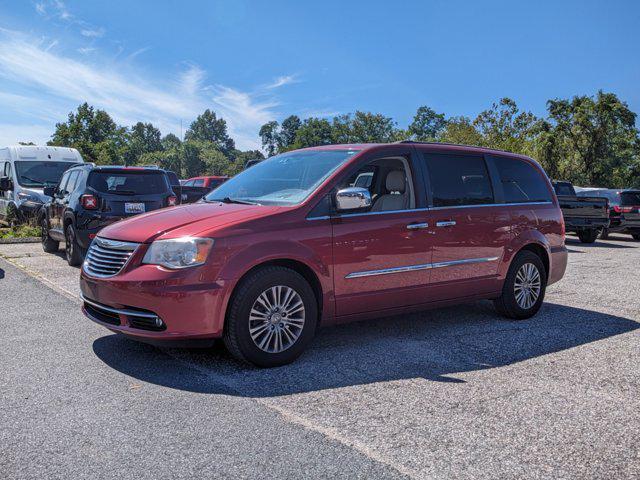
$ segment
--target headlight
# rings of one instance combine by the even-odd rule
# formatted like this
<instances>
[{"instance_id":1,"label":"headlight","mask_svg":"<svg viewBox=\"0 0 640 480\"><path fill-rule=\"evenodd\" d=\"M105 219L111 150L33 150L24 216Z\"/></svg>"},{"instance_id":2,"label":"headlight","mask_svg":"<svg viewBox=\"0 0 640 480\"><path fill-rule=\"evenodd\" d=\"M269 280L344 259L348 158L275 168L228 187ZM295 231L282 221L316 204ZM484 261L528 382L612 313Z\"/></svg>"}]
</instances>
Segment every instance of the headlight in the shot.
<instances>
[{"instance_id":1,"label":"headlight","mask_svg":"<svg viewBox=\"0 0 640 480\"><path fill-rule=\"evenodd\" d=\"M25 192L21 192L17 195L20 200L24 201L28 201L38 203L42 203L41 199L37 196L33 194Z\"/></svg>"},{"instance_id":2,"label":"headlight","mask_svg":"<svg viewBox=\"0 0 640 480\"><path fill-rule=\"evenodd\" d=\"M204 264L209 253L214 243L214 239L206 238L182 237L182 238L154 241L147 251L141 263L159 265L171 269L181 269L200 265Z\"/></svg>"}]
</instances>

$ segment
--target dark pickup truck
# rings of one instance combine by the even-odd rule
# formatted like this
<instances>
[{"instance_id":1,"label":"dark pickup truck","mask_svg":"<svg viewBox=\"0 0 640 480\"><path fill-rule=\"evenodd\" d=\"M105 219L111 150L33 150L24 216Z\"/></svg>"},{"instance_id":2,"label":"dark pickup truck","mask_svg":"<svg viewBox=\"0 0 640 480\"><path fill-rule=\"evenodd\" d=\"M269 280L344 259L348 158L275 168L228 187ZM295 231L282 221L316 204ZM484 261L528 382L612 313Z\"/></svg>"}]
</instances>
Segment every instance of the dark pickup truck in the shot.
<instances>
[{"instance_id":1,"label":"dark pickup truck","mask_svg":"<svg viewBox=\"0 0 640 480\"><path fill-rule=\"evenodd\" d=\"M178 177L175 172L167 170L166 172L169 182L169 183L177 198L177 203L182 204L193 203L201 199L201 198L212 190L208 187L202 187L181 185Z\"/></svg>"},{"instance_id":2,"label":"dark pickup truck","mask_svg":"<svg viewBox=\"0 0 640 480\"><path fill-rule=\"evenodd\" d=\"M553 184L565 222L565 227L567 232L576 232L579 238L582 243L594 243L600 232L609 227L609 207L607 198L577 196L573 186L570 182L556 181Z\"/></svg>"}]
</instances>

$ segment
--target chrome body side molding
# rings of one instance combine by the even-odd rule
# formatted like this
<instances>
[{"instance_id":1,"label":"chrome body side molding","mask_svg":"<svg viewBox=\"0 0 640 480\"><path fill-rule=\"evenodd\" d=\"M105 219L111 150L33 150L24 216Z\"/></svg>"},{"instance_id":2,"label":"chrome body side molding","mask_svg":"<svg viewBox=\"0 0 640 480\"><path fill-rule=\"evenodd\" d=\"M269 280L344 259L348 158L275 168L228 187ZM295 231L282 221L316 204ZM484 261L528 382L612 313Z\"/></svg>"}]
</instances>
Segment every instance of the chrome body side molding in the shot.
<instances>
[{"instance_id":1,"label":"chrome body side molding","mask_svg":"<svg viewBox=\"0 0 640 480\"><path fill-rule=\"evenodd\" d=\"M459 265L497 261L499 257L487 257L483 258L473 258L442 262L395 267L384 269L353 272L345 276L346 279L392 274L410 272L430 269L435 268L440 268Z\"/></svg>"}]
</instances>

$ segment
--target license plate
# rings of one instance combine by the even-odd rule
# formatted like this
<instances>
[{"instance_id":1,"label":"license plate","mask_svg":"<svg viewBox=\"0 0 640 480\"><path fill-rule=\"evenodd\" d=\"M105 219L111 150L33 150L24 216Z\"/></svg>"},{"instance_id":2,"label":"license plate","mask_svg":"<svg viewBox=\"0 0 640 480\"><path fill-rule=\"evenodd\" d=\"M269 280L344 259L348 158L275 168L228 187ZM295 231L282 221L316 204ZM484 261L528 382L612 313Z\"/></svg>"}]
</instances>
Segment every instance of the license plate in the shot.
<instances>
[{"instance_id":1,"label":"license plate","mask_svg":"<svg viewBox=\"0 0 640 480\"><path fill-rule=\"evenodd\" d=\"M133 213L131 214L144 213L145 211L145 204L143 203L125 203L125 213Z\"/></svg>"}]
</instances>

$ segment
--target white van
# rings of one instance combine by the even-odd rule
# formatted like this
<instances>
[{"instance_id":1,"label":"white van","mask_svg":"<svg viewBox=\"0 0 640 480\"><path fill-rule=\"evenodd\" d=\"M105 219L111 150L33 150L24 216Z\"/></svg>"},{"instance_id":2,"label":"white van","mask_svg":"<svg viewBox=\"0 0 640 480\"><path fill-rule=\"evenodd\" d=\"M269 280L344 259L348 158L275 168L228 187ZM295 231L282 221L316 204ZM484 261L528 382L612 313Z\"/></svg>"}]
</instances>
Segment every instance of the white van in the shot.
<instances>
[{"instance_id":1,"label":"white van","mask_svg":"<svg viewBox=\"0 0 640 480\"><path fill-rule=\"evenodd\" d=\"M25 146L19 145L0 148L0 222L9 223L20 222L37 213L41 206L50 199L43 192L43 187L57 185L64 172L70 167L84 162L80 154L76 149L64 147L42 146Z\"/></svg>"}]
</instances>

